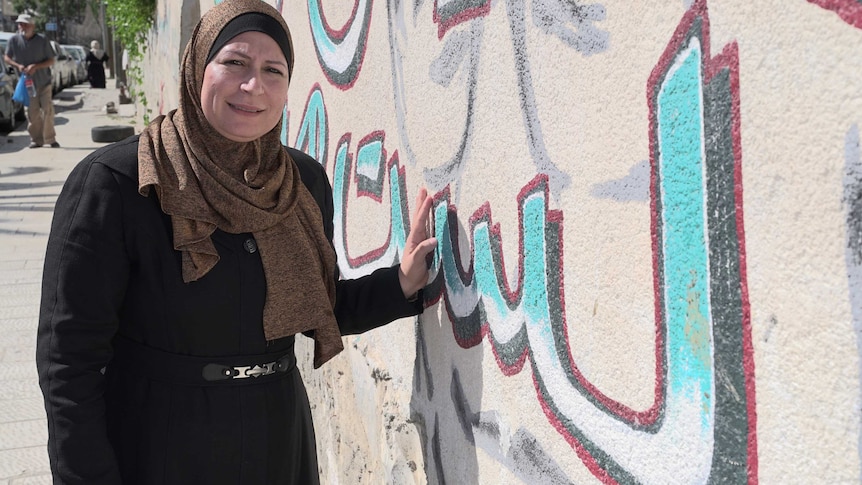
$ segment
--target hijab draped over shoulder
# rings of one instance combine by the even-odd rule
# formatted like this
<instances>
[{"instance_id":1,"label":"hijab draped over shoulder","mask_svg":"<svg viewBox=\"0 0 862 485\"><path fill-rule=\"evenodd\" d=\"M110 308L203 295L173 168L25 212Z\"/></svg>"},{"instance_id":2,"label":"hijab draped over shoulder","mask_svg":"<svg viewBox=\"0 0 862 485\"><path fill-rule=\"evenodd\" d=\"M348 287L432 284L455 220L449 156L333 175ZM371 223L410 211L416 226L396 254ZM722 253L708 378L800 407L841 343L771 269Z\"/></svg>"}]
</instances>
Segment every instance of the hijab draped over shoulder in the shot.
<instances>
[{"instance_id":1,"label":"hijab draped over shoulder","mask_svg":"<svg viewBox=\"0 0 862 485\"><path fill-rule=\"evenodd\" d=\"M334 251L325 234L320 210L301 180L297 167L280 143L281 122L254 142L236 142L225 138L208 123L201 108L201 92L205 68L216 42L222 47L229 39L219 39L219 34L236 18L249 13L263 14L276 20L284 32L274 36L287 41L287 46L280 44L292 73L293 53L289 30L283 18L274 8L259 0L227 0L208 11L198 24L184 52L180 76L179 108L156 119L141 134L139 149L139 191L144 196L154 187L162 209L172 219L174 248L182 253L182 276L188 285L205 276L220 259L211 237L216 229L235 234L251 233L257 242L266 278L266 300L263 313L263 330L267 341L313 330L315 345L314 366L318 367L344 349L334 315L336 266Z\"/></svg>"}]
</instances>

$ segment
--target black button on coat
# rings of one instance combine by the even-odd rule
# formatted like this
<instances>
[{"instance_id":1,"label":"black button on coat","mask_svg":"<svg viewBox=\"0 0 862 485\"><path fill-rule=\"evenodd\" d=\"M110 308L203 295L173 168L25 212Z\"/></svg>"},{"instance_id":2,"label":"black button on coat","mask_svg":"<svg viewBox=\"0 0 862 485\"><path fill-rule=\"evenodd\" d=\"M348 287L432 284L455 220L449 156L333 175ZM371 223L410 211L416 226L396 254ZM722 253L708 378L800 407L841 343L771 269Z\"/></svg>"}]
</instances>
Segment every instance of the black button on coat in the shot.
<instances>
[{"instance_id":1,"label":"black button on coat","mask_svg":"<svg viewBox=\"0 0 862 485\"><path fill-rule=\"evenodd\" d=\"M294 366L289 372L215 385L177 383L171 365L158 365L123 350L122 341L147 350L149 355L195 356L202 362L231 358L235 363L262 354L293 355L294 336L267 343L261 326L266 284L259 251L249 251L251 235L214 232L213 240L221 259L203 279L187 284L181 280L181 254L173 249L171 220L161 210L155 196L141 197L137 189L137 137L95 151L72 171L57 202L45 260L37 348L37 365L48 418L50 461L56 484L305 484L318 482L317 462L309 402L299 373ZM342 334L356 334L422 311L422 300L407 302L400 288L397 267L378 270L362 279L338 281L335 312ZM287 149L301 170L303 181L319 205L328 237L332 239L332 191L323 168L299 150Z\"/></svg>"}]
</instances>

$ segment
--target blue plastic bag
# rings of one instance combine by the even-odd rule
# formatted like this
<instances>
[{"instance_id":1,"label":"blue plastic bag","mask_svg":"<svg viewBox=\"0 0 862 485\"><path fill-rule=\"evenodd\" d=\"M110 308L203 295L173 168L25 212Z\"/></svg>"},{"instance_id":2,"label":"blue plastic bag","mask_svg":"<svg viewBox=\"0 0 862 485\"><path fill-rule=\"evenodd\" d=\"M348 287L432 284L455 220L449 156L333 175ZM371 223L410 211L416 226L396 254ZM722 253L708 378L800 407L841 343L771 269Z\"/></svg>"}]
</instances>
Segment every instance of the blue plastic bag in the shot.
<instances>
[{"instance_id":1,"label":"blue plastic bag","mask_svg":"<svg viewBox=\"0 0 862 485\"><path fill-rule=\"evenodd\" d=\"M17 102L21 103L25 106L29 106L29 97L25 83L27 78L26 74L21 74L15 89L12 99Z\"/></svg>"}]
</instances>

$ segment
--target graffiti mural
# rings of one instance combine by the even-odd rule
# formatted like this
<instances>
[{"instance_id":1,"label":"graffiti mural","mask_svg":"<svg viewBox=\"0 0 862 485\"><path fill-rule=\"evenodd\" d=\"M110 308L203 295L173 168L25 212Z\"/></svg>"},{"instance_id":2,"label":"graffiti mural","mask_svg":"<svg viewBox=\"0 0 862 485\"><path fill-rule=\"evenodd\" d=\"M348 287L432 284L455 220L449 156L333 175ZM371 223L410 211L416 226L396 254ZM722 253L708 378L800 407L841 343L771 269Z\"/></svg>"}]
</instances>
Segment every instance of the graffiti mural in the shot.
<instances>
[{"instance_id":1,"label":"graffiti mural","mask_svg":"<svg viewBox=\"0 0 862 485\"><path fill-rule=\"evenodd\" d=\"M310 155L325 165L327 158L327 147L328 131L326 110L319 84L315 84L312 88L305 105L305 110L301 118L302 122L298 132L295 147ZM285 107L282 128L282 143L286 145L289 117Z\"/></svg>"},{"instance_id":2,"label":"graffiti mural","mask_svg":"<svg viewBox=\"0 0 862 485\"><path fill-rule=\"evenodd\" d=\"M442 87L446 93L446 99L440 99L442 110L451 115L450 143L439 148L450 153L435 153L432 161L416 153L411 140L419 134L412 132L407 120L411 111L411 103L424 97L411 89L421 86L410 81L407 74L421 65L404 66L413 40L409 34L422 12L423 3L390 0L388 4L390 43L396 116L398 121L401 149L408 165L419 164L424 167L424 183L434 192L449 186L457 202L464 168L471 158L470 153L475 123L474 108L479 87L478 72L480 66L484 27L483 18L489 14L491 3L485 0L433 2L431 18L435 23L442 44L429 66L422 66L429 74L429 81ZM525 1L509 0L504 3L509 29L519 93L516 98L526 133L525 143L528 147L537 172L548 176L552 196L557 197L570 183L569 175L560 170L547 152L535 95L529 56L526 45L526 26L528 15L542 32L560 39L567 45L585 55L600 53L608 47L608 34L597 27L595 23L604 19L604 8L597 4L558 0L538 0L529 4L532 8L528 13ZM434 163L442 157L443 163ZM456 24L463 28L455 31Z\"/></svg>"},{"instance_id":3,"label":"graffiti mural","mask_svg":"<svg viewBox=\"0 0 862 485\"><path fill-rule=\"evenodd\" d=\"M858 0L807 0L824 8L835 12L842 20L855 27L862 29L862 1Z\"/></svg>"},{"instance_id":4,"label":"graffiti mural","mask_svg":"<svg viewBox=\"0 0 862 485\"><path fill-rule=\"evenodd\" d=\"M356 0L350 18L341 30L333 30L326 19L325 13L320 0L308 0L309 19L315 48L319 63L325 75L331 84L345 90L349 89L356 80L359 74L366 49L368 33L371 22L372 0Z\"/></svg>"},{"instance_id":5,"label":"graffiti mural","mask_svg":"<svg viewBox=\"0 0 862 485\"><path fill-rule=\"evenodd\" d=\"M745 265L737 45L733 43L712 58L706 1L695 1L682 19L648 81L650 160L641 167L649 179L653 262L656 366L653 405L637 410L609 397L582 373L569 346L578 344L570 335L565 308L563 210L550 208L552 199L566 188L569 175L558 170L543 148L540 119L532 93L529 62L523 43L525 8L522 2L504 2L516 55L520 106L537 175L516 195L519 222L518 261L507 266L502 250L502 237L489 202L474 211L461 231L456 193L464 163L470 159L471 115L484 16L491 2L434 2L434 17L444 47L428 72L433 82L448 84L457 68L465 70L464 85L455 90L466 108L460 123L461 132L447 163L424 170L425 182L435 190L434 227L438 242L425 304L443 304L456 342L465 350L479 347L486 339L502 374L511 376L530 369L538 402L546 417L591 472L605 483L704 483L712 481L751 483L758 481L754 373ZM402 163L428 165L411 151L411 132L401 129L398 150L387 149L386 132L372 130L354 144L351 133L342 134L331 154L336 250L343 275L353 278L397 261L409 227L407 183ZM523 479L568 483L568 479L526 428L508 432L504 418L490 409L473 410L465 397L459 368L452 368L448 399L469 441L487 451ZM309 0L310 21L319 61L332 85L348 90L360 72L371 2L357 1L350 20L339 33L328 29L319 2ZM532 2L535 23L586 56L603 51L609 37L594 26L605 15L602 6L548 1ZM431 482L447 482L437 416L433 372L429 370L427 344L421 325L417 325L416 393L426 396L413 404L426 438L426 471ZM351 254L347 224L352 196L390 204L390 223L381 246L361 254ZM323 93L317 85L309 93L295 145L321 160L328 160L328 122ZM397 116L401 128L411 100L403 79L405 3L388 2ZM507 276L512 270L518 279L511 286ZM455 23L467 24L462 30L451 30Z\"/></svg>"},{"instance_id":6,"label":"graffiti mural","mask_svg":"<svg viewBox=\"0 0 862 485\"><path fill-rule=\"evenodd\" d=\"M862 144L860 144L860 133L858 125L854 124L847 132L845 138L845 165L843 201L846 213L846 244L845 255L849 284L849 296L852 318L852 328L857 340L857 348L862 356ZM862 453L862 435L860 435L858 451Z\"/></svg>"},{"instance_id":7,"label":"graffiti mural","mask_svg":"<svg viewBox=\"0 0 862 485\"><path fill-rule=\"evenodd\" d=\"M422 315L360 336L345 337L346 353L322 369L312 369L307 339L298 338L297 348L318 432L319 465L323 482L412 483L857 483L862 475L862 114L862 0L628 2L618 0L264 0L282 13L292 30L297 65L282 118L281 142L306 152L322 163L333 187L334 243L342 275L354 278L399 261L418 186L428 187L434 200L431 228L438 240ZM223 0L159 0L143 68L137 116L165 114L176 108L182 49L201 15Z\"/></svg>"}]
</instances>

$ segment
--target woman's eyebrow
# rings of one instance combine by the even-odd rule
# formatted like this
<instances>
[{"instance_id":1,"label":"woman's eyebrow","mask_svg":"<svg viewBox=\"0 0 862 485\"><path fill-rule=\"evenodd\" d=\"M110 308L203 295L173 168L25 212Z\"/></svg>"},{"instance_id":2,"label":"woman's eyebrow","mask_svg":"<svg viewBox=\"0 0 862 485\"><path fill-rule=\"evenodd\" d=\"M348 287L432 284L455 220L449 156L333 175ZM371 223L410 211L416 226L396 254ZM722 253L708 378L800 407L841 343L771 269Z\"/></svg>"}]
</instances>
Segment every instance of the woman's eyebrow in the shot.
<instances>
[{"instance_id":1,"label":"woman's eyebrow","mask_svg":"<svg viewBox=\"0 0 862 485\"><path fill-rule=\"evenodd\" d=\"M272 60L269 60L265 61L266 63L271 64L276 64L285 67L287 67L287 63L283 61L276 59Z\"/></svg>"},{"instance_id":2,"label":"woman's eyebrow","mask_svg":"<svg viewBox=\"0 0 862 485\"><path fill-rule=\"evenodd\" d=\"M222 51L223 54L228 54L235 55L241 57L245 59L251 59L251 57L243 51L237 49L233 49L229 47L225 47ZM282 61L278 59L264 60L265 63L270 64L276 64L284 67L288 67L286 61Z\"/></svg>"}]
</instances>

